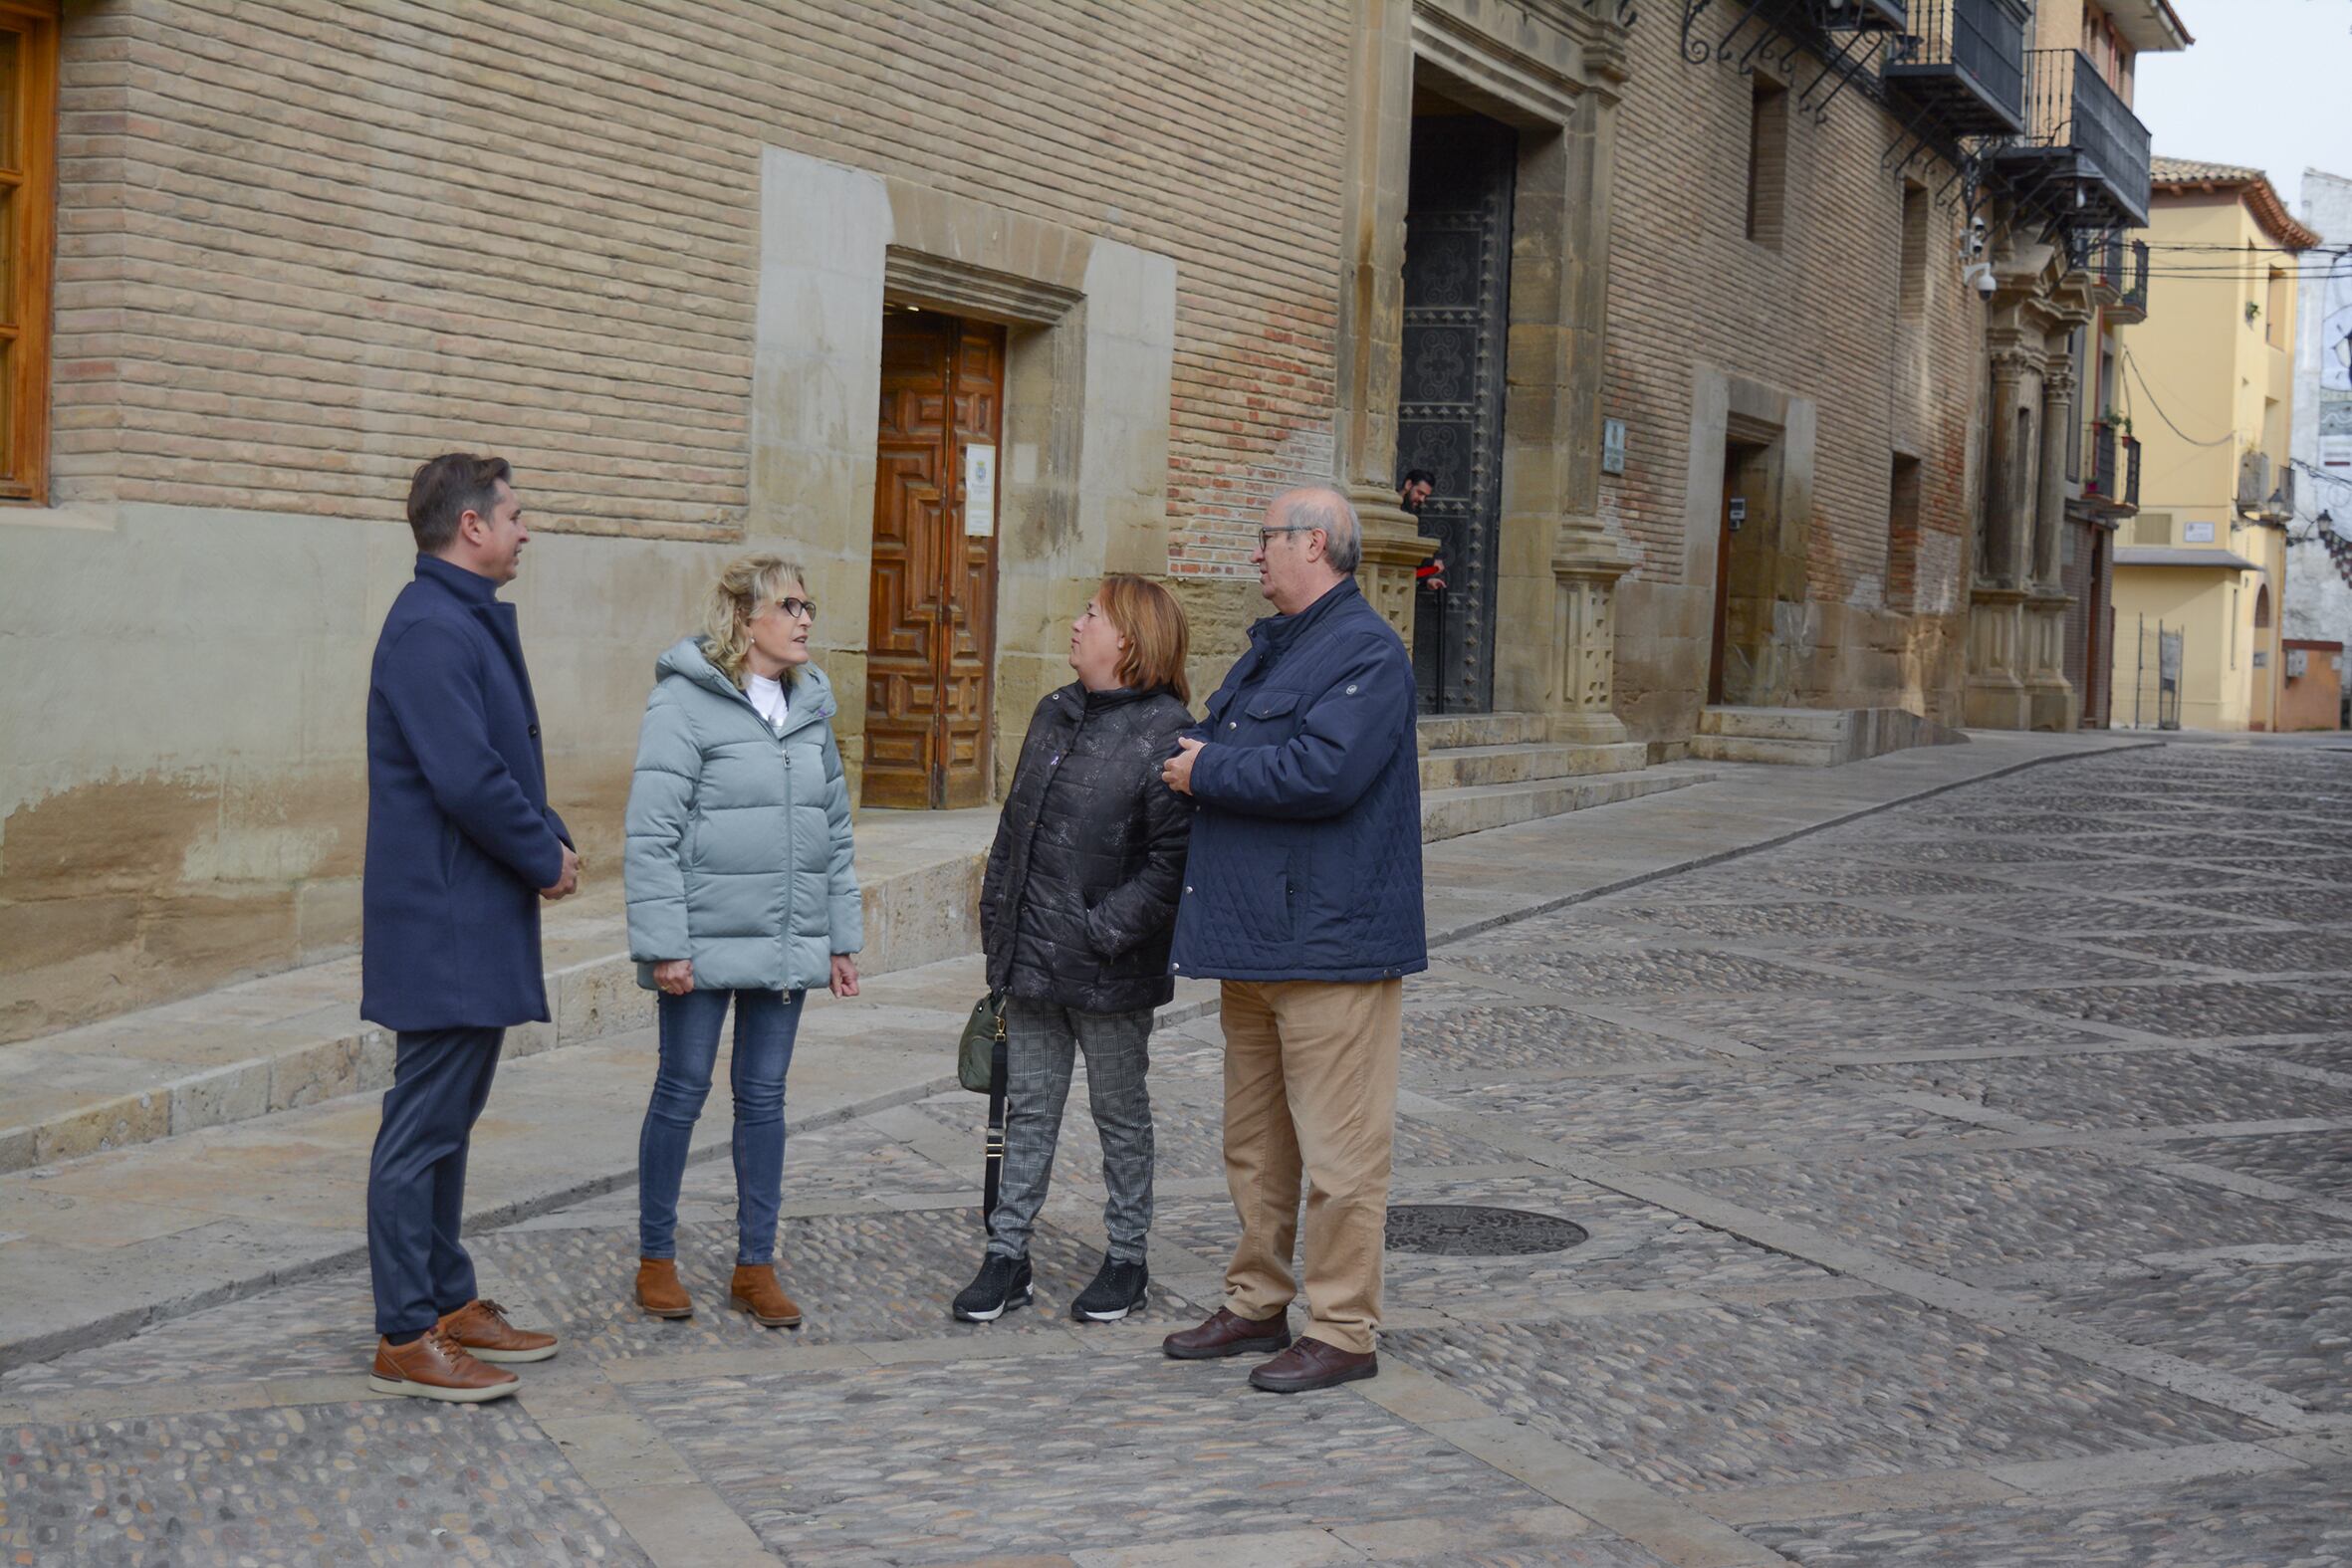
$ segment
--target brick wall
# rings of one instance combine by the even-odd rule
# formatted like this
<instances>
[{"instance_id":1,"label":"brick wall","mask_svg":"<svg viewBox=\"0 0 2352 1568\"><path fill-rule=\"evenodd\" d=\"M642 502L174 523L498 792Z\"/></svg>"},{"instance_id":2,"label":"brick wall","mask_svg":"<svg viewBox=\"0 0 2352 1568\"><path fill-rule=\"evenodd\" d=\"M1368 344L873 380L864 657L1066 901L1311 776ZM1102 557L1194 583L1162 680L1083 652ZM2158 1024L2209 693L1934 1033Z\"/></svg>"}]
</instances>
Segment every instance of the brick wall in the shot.
<instances>
[{"instance_id":1,"label":"brick wall","mask_svg":"<svg viewBox=\"0 0 2352 1568\"><path fill-rule=\"evenodd\" d=\"M1171 560L1198 620L1196 677L1226 663L1259 596L1240 576L1263 496L1329 467L1348 0L1241 0L1079 7L1057 0L73 0L63 28L55 498L67 511L0 523L0 579L33 584L18 639L39 651L0 716L15 744L0 761L0 1041L347 951L357 936L366 659L386 598L406 573L401 499L419 457L460 444L514 460L540 541L511 594L528 633L556 794L605 891L616 887L618 814L649 667L748 521L763 149L780 146L1173 257L1178 269L1167 497Z\"/></svg>"},{"instance_id":2,"label":"brick wall","mask_svg":"<svg viewBox=\"0 0 2352 1568\"><path fill-rule=\"evenodd\" d=\"M1728 66L1688 64L1678 56L1678 16L1646 14L1632 33L1632 77L1620 114L1605 413L1629 423L1628 473L1603 479L1602 513L1639 558L1629 585L1684 583L1687 484L1694 367L1702 363L1815 401L1819 414L1807 598L1868 622L1851 634L1872 641L1885 678L1861 675L1868 661L1817 659L1805 700L1882 699L1903 667L1914 690L1957 693L1959 646L1948 618L1965 608L1982 344L1981 306L1960 280L1958 213L1931 203L1912 245L1925 248L1925 291L1904 320L1904 182L1883 157L1899 130L1880 109L1848 90L1820 125L1790 95L1776 244L1746 237L1753 83ZM1890 488L1897 449L1920 458L1919 537L1890 559ZM1666 669L1620 668L1621 706L1641 704L1646 684L1675 678ZM1936 194L1952 170L1923 157L1905 172ZM1792 89L1803 90L1820 63L1800 55Z\"/></svg>"},{"instance_id":3,"label":"brick wall","mask_svg":"<svg viewBox=\"0 0 2352 1568\"><path fill-rule=\"evenodd\" d=\"M1191 0L1181 6L1071 8L1058 1L655 0L588 8L564 0L388 0L330 8L305 0L109 0L70 9L64 72L57 408L58 499L147 501L353 517L391 517L417 454L458 442L505 452L525 473L542 527L629 535L727 538L746 508L759 148L769 143L928 183L1176 257L1181 277L1169 496L1174 569L1211 575L1246 566L1249 511L1262 492L1327 469L1344 81L1345 0Z\"/></svg>"}]
</instances>

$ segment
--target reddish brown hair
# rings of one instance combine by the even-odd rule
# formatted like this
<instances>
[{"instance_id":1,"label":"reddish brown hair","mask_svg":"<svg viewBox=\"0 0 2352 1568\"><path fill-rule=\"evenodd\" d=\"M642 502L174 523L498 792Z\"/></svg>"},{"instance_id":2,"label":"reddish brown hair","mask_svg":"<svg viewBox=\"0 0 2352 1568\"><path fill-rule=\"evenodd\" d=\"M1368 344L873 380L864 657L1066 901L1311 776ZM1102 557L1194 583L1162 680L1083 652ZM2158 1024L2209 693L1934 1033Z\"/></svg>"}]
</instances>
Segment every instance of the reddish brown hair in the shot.
<instances>
[{"instance_id":1,"label":"reddish brown hair","mask_svg":"<svg viewBox=\"0 0 2352 1568\"><path fill-rule=\"evenodd\" d=\"M1190 692L1185 666L1188 649L1188 624L1180 604L1163 585L1140 576L1121 573L1105 577L1096 597L1097 605L1126 643L1116 674L1121 685L1141 692L1164 686L1172 689L1180 702L1190 705Z\"/></svg>"}]
</instances>

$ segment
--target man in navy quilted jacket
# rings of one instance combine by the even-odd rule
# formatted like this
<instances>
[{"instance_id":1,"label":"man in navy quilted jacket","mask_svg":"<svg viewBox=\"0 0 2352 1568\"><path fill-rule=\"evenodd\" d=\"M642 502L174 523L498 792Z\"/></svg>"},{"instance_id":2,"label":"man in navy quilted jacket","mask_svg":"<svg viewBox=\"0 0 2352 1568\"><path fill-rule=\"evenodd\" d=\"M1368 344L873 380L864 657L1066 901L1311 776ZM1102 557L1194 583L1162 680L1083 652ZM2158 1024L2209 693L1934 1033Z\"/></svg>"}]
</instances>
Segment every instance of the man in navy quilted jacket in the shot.
<instances>
[{"instance_id":1,"label":"man in navy quilted jacket","mask_svg":"<svg viewBox=\"0 0 2352 1568\"><path fill-rule=\"evenodd\" d=\"M1401 1027L1402 977L1426 969L1414 682L1406 647L1355 586L1361 526L1345 496L1326 487L1293 489L1271 505L1253 559L1276 614L1251 626L1250 645L1162 772L1166 783L1198 803L1170 964L1177 975L1221 979L1226 1055L1225 1168L1244 1233L1227 1273L1224 1305L1200 1327L1168 1336L1163 1350L1182 1360L1280 1351L1251 1374L1254 1387L1289 1394L1373 1377ZM1298 1289L1292 1268L1302 1173L1309 1183L1302 1264L1310 1323L1293 1344L1287 1312Z\"/></svg>"}]
</instances>

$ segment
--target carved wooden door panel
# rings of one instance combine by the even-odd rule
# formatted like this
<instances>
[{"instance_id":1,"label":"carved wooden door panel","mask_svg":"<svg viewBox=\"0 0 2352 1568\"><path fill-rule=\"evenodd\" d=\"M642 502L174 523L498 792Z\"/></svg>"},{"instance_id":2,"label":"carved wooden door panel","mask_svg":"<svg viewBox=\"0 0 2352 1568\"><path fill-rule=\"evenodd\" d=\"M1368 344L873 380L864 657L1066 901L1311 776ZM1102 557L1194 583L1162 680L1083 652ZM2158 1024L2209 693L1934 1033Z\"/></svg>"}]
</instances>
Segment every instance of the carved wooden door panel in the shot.
<instances>
[{"instance_id":1,"label":"carved wooden door panel","mask_svg":"<svg viewBox=\"0 0 2352 1568\"><path fill-rule=\"evenodd\" d=\"M986 804L990 794L993 638L995 599L995 452L1002 426L1003 330L938 314L893 309L884 321L872 547L862 800L868 805L916 808ZM985 493L974 495L967 477L986 483Z\"/></svg>"},{"instance_id":2,"label":"carved wooden door panel","mask_svg":"<svg viewBox=\"0 0 2352 1568\"><path fill-rule=\"evenodd\" d=\"M1495 623L1499 581L1506 354L1517 134L1511 127L1477 115L1417 117L1413 127L1403 288L1398 469L1426 468L1437 477L1420 517L1421 530L1445 558L1444 590L1416 592L1414 660L1421 705L1426 712L1485 712L1492 708Z\"/></svg>"}]
</instances>

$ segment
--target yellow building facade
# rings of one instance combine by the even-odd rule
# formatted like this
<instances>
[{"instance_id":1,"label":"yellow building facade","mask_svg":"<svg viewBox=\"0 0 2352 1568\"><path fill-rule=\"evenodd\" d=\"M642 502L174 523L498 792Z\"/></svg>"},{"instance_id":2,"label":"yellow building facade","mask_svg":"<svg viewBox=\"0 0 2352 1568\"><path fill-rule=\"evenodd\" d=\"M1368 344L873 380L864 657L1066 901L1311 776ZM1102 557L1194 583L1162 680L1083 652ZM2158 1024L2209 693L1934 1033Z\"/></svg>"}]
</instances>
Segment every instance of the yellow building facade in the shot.
<instances>
[{"instance_id":1,"label":"yellow building facade","mask_svg":"<svg viewBox=\"0 0 2352 1568\"><path fill-rule=\"evenodd\" d=\"M2238 732L2270 730L2276 723L2280 693L2287 524L2293 516L2293 472L2289 461L2296 321L2296 257L2318 238L2294 219L2260 170L2159 157L2155 162L2149 238L2166 307L2123 335L2123 362L2101 415L2142 442L2141 506L2116 554L2113 583L2115 724Z\"/></svg>"}]
</instances>

